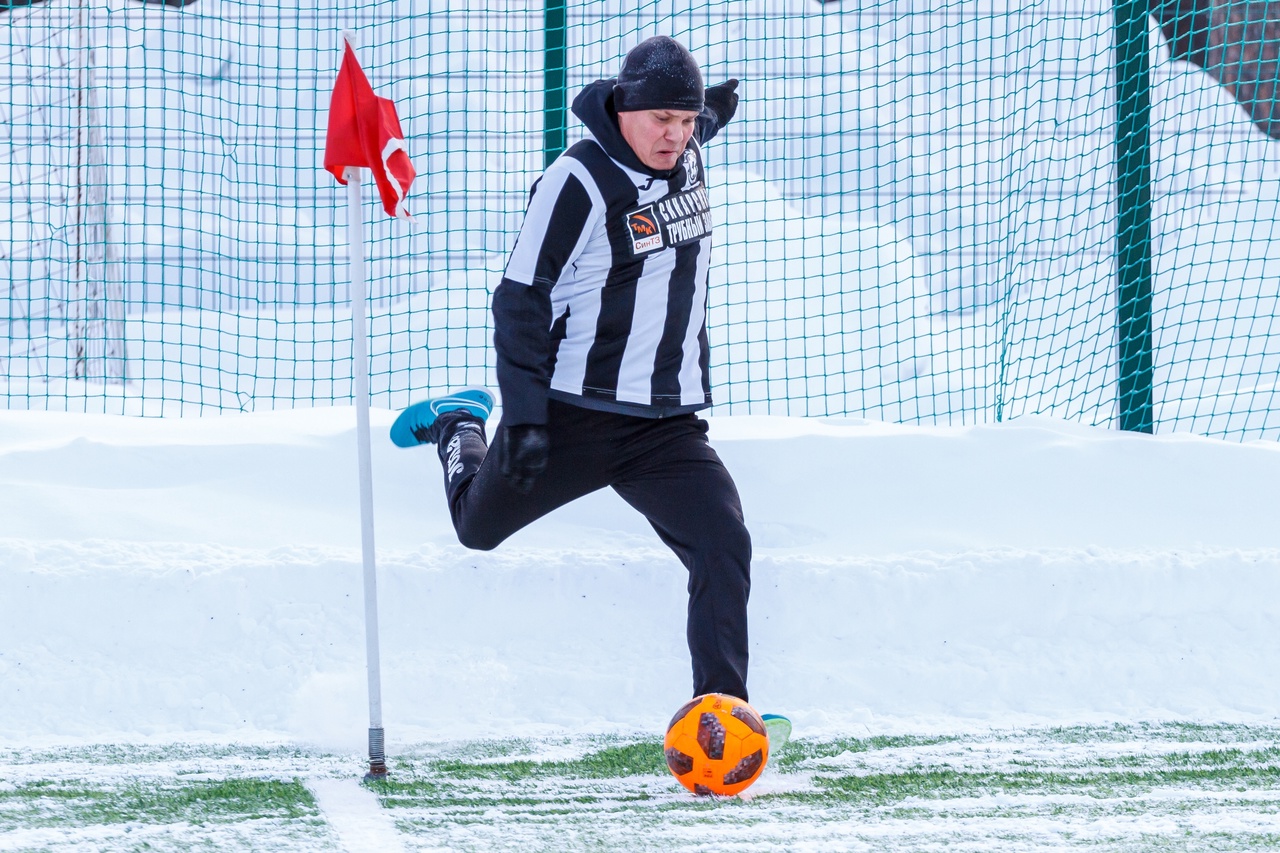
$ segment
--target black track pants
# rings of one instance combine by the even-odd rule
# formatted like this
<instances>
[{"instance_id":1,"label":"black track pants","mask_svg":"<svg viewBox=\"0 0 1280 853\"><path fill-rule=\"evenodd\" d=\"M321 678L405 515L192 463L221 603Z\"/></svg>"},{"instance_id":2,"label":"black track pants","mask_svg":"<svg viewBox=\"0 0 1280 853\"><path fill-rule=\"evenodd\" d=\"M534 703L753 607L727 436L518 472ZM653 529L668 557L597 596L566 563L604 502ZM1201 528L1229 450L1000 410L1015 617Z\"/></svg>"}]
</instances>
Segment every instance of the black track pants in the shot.
<instances>
[{"instance_id":1,"label":"black track pants","mask_svg":"<svg viewBox=\"0 0 1280 853\"><path fill-rule=\"evenodd\" d=\"M462 428L438 450L445 468L446 488L451 514L460 542L470 549L489 550L526 525L570 501L607 486L644 515L663 541L674 551L689 572L688 641L692 659L694 695L719 691L747 700L746 678L748 659L747 616L751 546L735 484L706 437L707 423L693 415L654 419L594 411L551 400L548 411L550 454L547 469L536 481L530 494L519 494L501 475L498 462L504 431L498 428L491 453L479 432Z\"/></svg>"}]
</instances>

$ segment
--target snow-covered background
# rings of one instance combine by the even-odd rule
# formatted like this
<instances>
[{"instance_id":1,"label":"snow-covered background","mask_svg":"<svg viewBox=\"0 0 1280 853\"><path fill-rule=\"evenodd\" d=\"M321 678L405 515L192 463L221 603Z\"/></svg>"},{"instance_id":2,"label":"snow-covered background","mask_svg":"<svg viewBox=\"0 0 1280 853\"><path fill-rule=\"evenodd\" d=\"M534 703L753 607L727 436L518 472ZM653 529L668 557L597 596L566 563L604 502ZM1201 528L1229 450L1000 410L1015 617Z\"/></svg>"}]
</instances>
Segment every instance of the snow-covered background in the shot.
<instances>
[{"instance_id":1,"label":"snow-covered background","mask_svg":"<svg viewBox=\"0 0 1280 853\"><path fill-rule=\"evenodd\" d=\"M716 26L672 31L705 41L707 77L743 76L743 112L709 156L724 178L714 189L722 235L711 304L718 400L711 434L738 480L756 546L751 690L762 711L788 711L808 733L1123 719L1273 719L1280 672L1280 444L1221 442L1184 433L1280 437L1275 220L1280 197L1280 155L1227 94L1199 69L1171 60L1153 24L1155 192L1158 437L1123 435L1081 424L1111 418L1113 312L1109 230L1109 5L889 4L860 13L853 5L761 0L732 40ZM324 99L336 68L337 26L281 44L279 22L219 0L179 11L110 0L107 26L96 30L113 197L108 217L130 306L119 337L130 357L129 385L46 379L66 337L29 347L8 325L0 435L0 740L24 743L142 737L286 738L359 749L367 722L353 415L349 408L267 411L284 405L350 400L349 319L343 308L340 196L317 167ZM684 572L637 515L606 493L545 518L492 553L467 553L453 541L431 453L396 451L382 438L392 413L376 409L374 454L386 725L391 739L618 729L653 731L687 695ZM454 67L479 58L512 63L526 50L475 1L456 15L401 16L387 3L359 23L367 64L422 143L423 202L474 189L493 205L427 210L418 233L379 219L369 227L374 251L373 386L378 404L399 405L425 389L488 379L488 296L538 159L528 114L501 109L523 90L466 87L512 69ZM31 211L0 221L0 256L11 260L63 227ZM630 42L681 17L662 3L637 32L609 33L582 68L606 73ZM959 423L1051 410L1077 423L1032 416L975 426L898 426L877 421L765 417L797 410ZM397 72L396 25L426 26L423 44L474 48L426 52L416 75ZM148 420L19 410L28 406L165 414L245 413ZM56 44L14 41L10 68L49 64ZM11 302L38 314L40 283L9 270ZM440 241L467 232L465 265L451 265ZM4 186L27 188L37 172L9 163ZM414 117L444 114L443 132L415 129ZM287 70L247 86L243 73ZM828 67L837 55L867 73ZM928 72L932 60L967 82ZM983 246L982 262L956 263Z\"/></svg>"},{"instance_id":2,"label":"snow-covered background","mask_svg":"<svg viewBox=\"0 0 1280 853\"><path fill-rule=\"evenodd\" d=\"M763 711L786 711L809 735L1132 719L1274 720L1280 660L1280 448L1271 443L1124 434L1037 417L971 427L896 426L852 419L712 418L711 437L738 481L754 543L751 698ZM368 722L353 411L338 408L181 419L144 419L33 412L0 412L0 741L32 743L148 737L280 738L360 750ZM396 450L384 436L392 413L375 409L373 445L386 731L392 741L584 731L656 731L688 694L690 678L683 636L685 572L638 516L611 493L596 494L547 517L487 554L457 546L444 505L438 464L429 450Z\"/></svg>"}]
</instances>

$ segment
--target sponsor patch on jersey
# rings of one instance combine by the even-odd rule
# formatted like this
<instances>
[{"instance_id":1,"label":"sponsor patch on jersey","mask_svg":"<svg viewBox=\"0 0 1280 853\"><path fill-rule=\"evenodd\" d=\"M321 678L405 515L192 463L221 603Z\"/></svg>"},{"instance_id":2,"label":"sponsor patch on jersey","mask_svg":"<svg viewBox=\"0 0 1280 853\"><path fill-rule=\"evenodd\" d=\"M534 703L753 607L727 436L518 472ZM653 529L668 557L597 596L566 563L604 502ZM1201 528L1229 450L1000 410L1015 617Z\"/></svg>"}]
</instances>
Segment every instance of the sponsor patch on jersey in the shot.
<instances>
[{"instance_id":1,"label":"sponsor patch on jersey","mask_svg":"<svg viewBox=\"0 0 1280 853\"><path fill-rule=\"evenodd\" d=\"M685 245L702 239L712 232L712 224L709 198L706 188L701 186L694 189L680 192L666 197L654 203L653 207L667 246L675 247Z\"/></svg>"},{"instance_id":2,"label":"sponsor patch on jersey","mask_svg":"<svg viewBox=\"0 0 1280 853\"><path fill-rule=\"evenodd\" d=\"M633 244L633 253L639 255L663 248L664 244L662 230L654 212L652 204L627 214L626 221Z\"/></svg>"},{"instance_id":3,"label":"sponsor patch on jersey","mask_svg":"<svg viewBox=\"0 0 1280 853\"><path fill-rule=\"evenodd\" d=\"M702 239L712 232L712 222L708 195L705 186L691 190L675 193L627 214L626 221L633 244L633 253L637 255L644 254L667 247L679 247Z\"/></svg>"}]
</instances>

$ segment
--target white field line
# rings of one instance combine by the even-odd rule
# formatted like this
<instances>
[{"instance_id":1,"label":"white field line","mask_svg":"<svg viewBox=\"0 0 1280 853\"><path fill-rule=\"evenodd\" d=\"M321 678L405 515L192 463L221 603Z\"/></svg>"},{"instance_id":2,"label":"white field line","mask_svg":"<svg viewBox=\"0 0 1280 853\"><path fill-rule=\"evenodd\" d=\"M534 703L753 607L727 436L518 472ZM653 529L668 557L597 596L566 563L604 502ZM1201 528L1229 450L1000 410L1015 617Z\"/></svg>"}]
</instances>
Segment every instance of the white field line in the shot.
<instances>
[{"instance_id":1,"label":"white field line","mask_svg":"<svg viewBox=\"0 0 1280 853\"><path fill-rule=\"evenodd\" d=\"M305 784L314 796L321 812L335 832L347 853L363 853L375 851L379 853L407 853L407 849L390 815L383 811L375 794L362 786L357 779L308 779Z\"/></svg>"}]
</instances>

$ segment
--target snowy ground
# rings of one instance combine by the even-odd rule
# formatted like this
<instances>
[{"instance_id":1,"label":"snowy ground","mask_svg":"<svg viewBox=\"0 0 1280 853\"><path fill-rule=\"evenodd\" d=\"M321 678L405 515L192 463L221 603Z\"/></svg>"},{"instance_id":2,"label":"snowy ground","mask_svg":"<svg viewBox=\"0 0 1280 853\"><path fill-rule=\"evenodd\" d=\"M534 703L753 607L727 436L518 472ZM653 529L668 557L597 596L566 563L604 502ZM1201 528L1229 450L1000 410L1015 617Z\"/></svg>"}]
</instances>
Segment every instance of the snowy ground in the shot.
<instances>
[{"instance_id":1,"label":"snowy ground","mask_svg":"<svg viewBox=\"0 0 1280 853\"><path fill-rule=\"evenodd\" d=\"M173 746L0 750L0 850L118 850L409 851L577 850L828 851L1274 850L1280 839L1280 773L1275 726L1163 724L940 733L924 736L805 739L792 743L743 797L720 801L695 800L666 775L657 738L573 737L476 741L407 747L392 761L392 779L363 790L350 772L356 758L288 747Z\"/></svg>"},{"instance_id":2,"label":"snowy ground","mask_svg":"<svg viewBox=\"0 0 1280 853\"><path fill-rule=\"evenodd\" d=\"M520 821L519 848L610 849L610 838L625 837L637 848L747 843L750 826L765 849L930 849L1044 849L1088 843L1110 849L1159 849L1167 830L1226 850L1276 847L1276 686L1280 681L1279 445L1128 435L1037 418L973 427L903 427L848 419L714 418L711 436L738 481L755 542L752 695L759 708L792 714L799 739L743 802L717 805L689 801L653 761L662 724L688 693L682 569L634 514L610 493L593 496L544 520L490 553L469 553L453 542L432 454L394 449L383 437L392 414L375 410L374 458L386 729L394 779L374 813L408 849L493 849L493 832ZM362 789L350 784L343 808L316 805L315 783L359 776L367 719L353 415L349 408L168 420L0 411L0 728L0 850L135 850L150 833L158 845L223 849L343 849L343 821L359 820ZM506 763L499 785L476 766Z\"/></svg>"}]
</instances>

